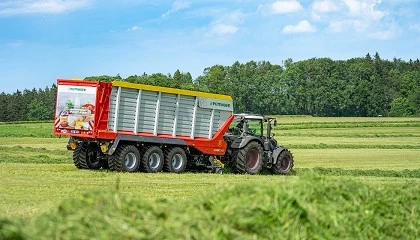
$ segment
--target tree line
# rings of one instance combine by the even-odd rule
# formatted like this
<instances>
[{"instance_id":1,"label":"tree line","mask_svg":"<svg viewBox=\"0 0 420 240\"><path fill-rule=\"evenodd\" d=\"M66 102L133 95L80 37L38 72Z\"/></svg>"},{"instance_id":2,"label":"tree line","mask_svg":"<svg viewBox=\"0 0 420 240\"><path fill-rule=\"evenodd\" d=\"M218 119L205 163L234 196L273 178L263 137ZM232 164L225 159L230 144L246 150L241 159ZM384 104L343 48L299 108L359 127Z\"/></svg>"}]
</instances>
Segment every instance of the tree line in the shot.
<instances>
[{"instance_id":1,"label":"tree line","mask_svg":"<svg viewBox=\"0 0 420 240\"><path fill-rule=\"evenodd\" d=\"M268 115L281 114L346 117L354 116L358 117L377 116L420 116L420 60L406 61L395 58L391 60L381 59L377 52L373 57L369 53L364 57L354 58L347 60L334 60L327 58L316 58L294 62L290 59L285 60L281 65L272 64L267 61L241 63L235 62L231 66L215 65L204 69L203 74L195 79L187 72L176 71L173 75L160 73L136 75L130 76L124 79L119 76L88 76L86 80L106 81L110 82L116 80L137 83L194 90L231 95L234 100L234 108L236 113L254 113ZM16 91L12 94L0 93L0 122L11 121L44 120L53 118L55 106L56 84L44 89Z\"/></svg>"},{"instance_id":2,"label":"tree line","mask_svg":"<svg viewBox=\"0 0 420 240\"><path fill-rule=\"evenodd\" d=\"M56 97L56 91L57 87L54 83L51 87L47 87L44 89L35 89L30 90L26 89L22 91L18 90L12 94L7 94L3 92L0 95L0 122L21 121L48 120L52 120L54 116Z\"/></svg>"}]
</instances>

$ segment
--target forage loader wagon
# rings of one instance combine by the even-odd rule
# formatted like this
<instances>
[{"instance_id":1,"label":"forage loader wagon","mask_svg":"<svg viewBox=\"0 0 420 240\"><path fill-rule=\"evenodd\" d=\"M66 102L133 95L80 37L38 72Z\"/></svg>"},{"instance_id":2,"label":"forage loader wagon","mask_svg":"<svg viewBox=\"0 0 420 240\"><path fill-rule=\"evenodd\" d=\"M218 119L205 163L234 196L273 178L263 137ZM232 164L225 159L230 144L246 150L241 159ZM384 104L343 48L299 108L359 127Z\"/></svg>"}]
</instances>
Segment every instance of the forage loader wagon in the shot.
<instances>
[{"instance_id":1,"label":"forage loader wagon","mask_svg":"<svg viewBox=\"0 0 420 240\"><path fill-rule=\"evenodd\" d=\"M293 158L289 150L279 146L271 134L271 124L277 124L275 119L257 115L233 114L233 102L230 96L117 81L111 83L90 81L58 79L57 84L57 101L54 131L56 135L70 136L67 148L73 151L73 160L76 167L90 169L108 168L115 171L137 172L135 171L152 172L165 171L179 173L189 169L207 169L220 173L225 165L231 166L234 172L256 174L264 167L278 174L287 174L293 168Z\"/></svg>"}]
</instances>

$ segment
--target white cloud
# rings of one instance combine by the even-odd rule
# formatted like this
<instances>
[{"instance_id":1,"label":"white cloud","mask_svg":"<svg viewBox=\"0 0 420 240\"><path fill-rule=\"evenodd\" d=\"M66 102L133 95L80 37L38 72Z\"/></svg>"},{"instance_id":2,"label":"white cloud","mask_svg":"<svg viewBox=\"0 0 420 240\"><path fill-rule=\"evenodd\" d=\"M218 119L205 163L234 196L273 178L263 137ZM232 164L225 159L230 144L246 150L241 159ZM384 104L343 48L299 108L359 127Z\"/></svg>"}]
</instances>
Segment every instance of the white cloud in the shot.
<instances>
[{"instance_id":1,"label":"white cloud","mask_svg":"<svg viewBox=\"0 0 420 240\"><path fill-rule=\"evenodd\" d=\"M311 14L311 18L316 21L322 20L321 19L321 15L314 11L312 11Z\"/></svg>"},{"instance_id":2,"label":"white cloud","mask_svg":"<svg viewBox=\"0 0 420 240\"><path fill-rule=\"evenodd\" d=\"M27 14L47 13L52 14L56 14L71 11L85 7L90 4L91 0L74 0L70 1L58 0L17 0L13 1L6 1L0 4L0 16L7 16Z\"/></svg>"},{"instance_id":3,"label":"white cloud","mask_svg":"<svg viewBox=\"0 0 420 240\"><path fill-rule=\"evenodd\" d=\"M329 25L328 28L330 31L335 32L341 32L345 30L352 29L356 30L358 32L362 32L366 31L369 27L369 25L362 21L357 19L349 19L347 20L332 20Z\"/></svg>"},{"instance_id":4,"label":"white cloud","mask_svg":"<svg viewBox=\"0 0 420 240\"><path fill-rule=\"evenodd\" d=\"M391 38L391 32L386 29L391 29L391 24L386 21L387 12L377 9L383 0L340 0L342 1L340 16L334 15L325 16L329 23L328 30L332 32L341 32L351 30L362 33L367 33L368 36L378 39L384 39ZM313 6L315 9L315 4Z\"/></svg>"},{"instance_id":5,"label":"white cloud","mask_svg":"<svg viewBox=\"0 0 420 240\"><path fill-rule=\"evenodd\" d=\"M396 25L398 24L392 24L389 28L383 31L378 31L371 34L369 34L369 37L380 40L388 40L393 39L399 35L400 33L400 28Z\"/></svg>"},{"instance_id":6,"label":"white cloud","mask_svg":"<svg viewBox=\"0 0 420 240\"><path fill-rule=\"evenodd\" d=\"M297 25L286 25L283 29L283 33L289 34L292 33L301 33L310 32L314 32L316 31L316 27L315 27L306 20L302 20L304 21L300 21Z\"/></svg>"},{"instance_id":7,"label":"white cloud","mask_svg":"<svg viewBox=\"0 0 420 240\"><path fill-rule=\"evenodd\" d=\"M244 20L246 16L241 10L236 10L232 12L224 15L220 17L215 21L212 23L219 23L230 24L234 24L234 25L243 23Z\"/></svg>"},{"instance_id":8,"label":"white cloud","mask_svg":"<svg viewBox=\"0 0 420 240\"><path fill-rule=\"evenodd\" d=\"M212 27L211 31L211 35L212 34L220 35L233 34L237 32L239 28L234 25L225 24L219 23L221 24L216 24Z\"/></svg>"},{"instance_id":9,"label":"white cloud","mask_svg":"<svg viewBox=\"0 0 420 240\"><path fill-rule=\"evenodd\" d=\"M164 18L170 15L185 9L190 8L191 4L190 2L179 0L177 0L173 2L171 9L166 12L167 13L162 14L162 16L160 17Z\"/></svg>"},{"instance_id":10,"label":"white cloud","mask_svg":"<svg viewBox=\"0 0 420 240\"><path fill-rule=\"evenodd\" d=\"M279 14L284 14L297 12L302 10L303 8L300 2L296 0L279 0L281 1L276 1L271 4L261 4L258 6L258 10L264 15Z\"/></svg>"},{"instance_id":11,"label":"white cloud","mask_svg":"<svg viewBox=\"0 0 420 240\"><path fill-rule=\"evenodd\" d=\"M136 31L141 29L142 28L136 25L128 29L128 31Z\"/></svg>"},{"instance_id":12,"label":"white cloud","mask_svg":"<svg viewBox=\"0 0 420 240\"><path fill-rule=\"evenodd\" d=\"M340 10L340 9L333 1L329 0L322 0L318 1L315 1L312 6L313 10L314 11L320 13L327 13L336 12Z\"/></svg>"},{"instance_id":13,"label":"white cloud","mask_svg":"<svg viewBox=\"0 0 420 240\"><path fill-rule=\"evenodd\" d=\"M382 2L382 0L342 0L348 8L350 15L354 17L359 17L367 19L378 20L379 20L385 16L387 14L383 11L382 11L375 9L376 6Z\"/></svg>"},{"instance_id":14,"label":"white cloud","mask_svg":"<svg viewBox=\"0 0 420 240\"><path fill-rule=\"evenodd\" d=\"M237 10L230 13L224 15L220 17L216 20L214 21L210 24L211 28L210 33L212 35L228 35L236 33L239 29L239 25L243 23L246 16L241 10Z\"/></svg>"}]
</instances>

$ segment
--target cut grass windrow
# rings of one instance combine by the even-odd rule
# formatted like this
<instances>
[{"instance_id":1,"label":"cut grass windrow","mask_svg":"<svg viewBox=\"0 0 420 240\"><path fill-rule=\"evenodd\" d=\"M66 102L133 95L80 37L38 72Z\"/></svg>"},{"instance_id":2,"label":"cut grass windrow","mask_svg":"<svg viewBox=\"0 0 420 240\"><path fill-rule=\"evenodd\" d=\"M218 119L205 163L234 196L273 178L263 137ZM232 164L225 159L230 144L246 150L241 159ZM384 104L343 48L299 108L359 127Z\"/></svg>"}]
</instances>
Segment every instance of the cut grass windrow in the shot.
<instances>
[{"instance_id":1,"label":"cut grass windrow","mask_svg":"<svg viewBox=\"0 0 420 240\"><path fill-rule=\"evenodd\" d=\"M29 137L44 138L48 138L52 137L56 138L58 136L54 136L53 131L53 122L42 122L30 123L24 122L26 123L14 124L10 123L6 124L0 124L0 137Z\"/></svg>"},{"instance_id":2,"label":"cut grass windrow","mask_svg":"<svg viewBox=\"0 0 420 240\"><path fill-rule=\"evenodd\" d=\"M69 150L51 150L44 148L40 148L26 147L16 146L10 147L0 146L0 151L5 152L12 152L12 151L17 153L21 152L38 153L52 154L59 155L66 155L72 152L68 151Z\"/></svg>"},{"instance_id":3,"label":"cut grass windrow","mask_svg":"<svg viewBox=\"0 0 420 240\"><path fill-rule=\"evenodd\" d=\"M366 170L351 169L331 168L322 168L318 167L314 168L300 168L295 170L295 175L304 174L310 172L314 172L321 175L334 176L366 176L381 177L404 178L420 178L420 165L419 169L415 169L411 170L408 169L399 171L391 170L382 170L378 169Z\"/></svg>"},{"instance_id":4,"label":"cut grass windrow","mask_svg":"<svg viewBox=\"0 0 420 240\"><path fill-rule=\"evenodd\" d=\"M36 124L43 123L52 124L55 122L52 120L41 120L37 121L22 121L6 122L0 122L0 125L13 125L30 124Z\"/></svg>"},{"instance_id":5,"label":"cut grass windrow","mask_svg":"<svg viewBox=\"0 0 420 240\"><path fill-rule=\"evenodd\" d=\"M278 124L280 125L274 129L277 130L283 130L302 129L306 129L329 128L351 128L374 127L388 127L392 128L405 127L420 127L420 122L413 122L408 122L324 122L302 123L298 123Z\"/></svg>"},{"instance_id":6,"label":"cut grass windrow","mask_svg":"<svg viewBox=\"0 0 420 240\"><path fill-rule=\"evenodd\" d=\"M31 163L40 164L67 164L72 162L72 152L65 150L48 150L44 148L21 147L21 146L8 147L0 146L1 155L0 158L0 163L14 163L27 164Z\"/></svg>"},{"instance_id":7,"label":"cut grass windrow","mask_svg":"<svg viewBox=\"0 0 420 240\"><path fill-rule=\"evenodd\" d=\"M415 133L395 134L383 134L379 133L373 134L364 134L354 133L350 132L346 134L339 134L341 133L336 134L332 133L328 134L316 133L296 133L277 131L276 133L275 131L276 137L282 136L293 137L326 137L347 138L402 138L413 137L420 138L420 133Z\"/></svg>"},{"instance_id":8,"label":"cut grass windrow","mask_svg":"<svg viewBox=\"0 0 420 240\"><path fill-rule=\"evenodd\" d=\"M288 144L285 146L291 149L420 149L420 145L376 145L370 144L372 145L364 144L328 144L321 143L317 144Z\"/></svg>"}]
</instances>

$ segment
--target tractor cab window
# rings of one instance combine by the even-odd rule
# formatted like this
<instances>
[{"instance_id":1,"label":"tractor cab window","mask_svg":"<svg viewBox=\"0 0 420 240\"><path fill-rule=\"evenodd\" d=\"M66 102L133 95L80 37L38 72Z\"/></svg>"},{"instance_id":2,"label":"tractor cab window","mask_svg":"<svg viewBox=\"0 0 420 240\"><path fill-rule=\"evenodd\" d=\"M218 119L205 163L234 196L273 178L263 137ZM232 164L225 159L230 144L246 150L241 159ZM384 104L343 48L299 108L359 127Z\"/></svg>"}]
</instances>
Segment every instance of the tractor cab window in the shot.
<instances>
[{"instance_id":1,"label":"tractor cab window","mask_svg":"<svg viewBox=\"0 0 420 240\"><path fill-rule=\"evenodd\" d=\"M229 132L235 135L239 135L244 133L250 135L259 136L263 136L263 133L262 120L258 119L249 119L235 118L234 120L229 127Z\"/></svg>"},{"instance_id":2,"label":"tractor cab window","mask_svg":"<svg viewBox=\"0 0 420 240\"><path fill-rule=\"evenodd\" d=\"M261 136L263 135L262 128L262 121L258 119L246 119L245 121L245 125L244 129L246 133L252 135L257 136Z\"/></svg>"}]
</instances>

